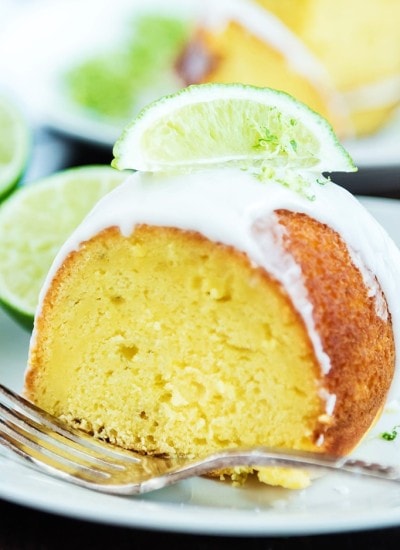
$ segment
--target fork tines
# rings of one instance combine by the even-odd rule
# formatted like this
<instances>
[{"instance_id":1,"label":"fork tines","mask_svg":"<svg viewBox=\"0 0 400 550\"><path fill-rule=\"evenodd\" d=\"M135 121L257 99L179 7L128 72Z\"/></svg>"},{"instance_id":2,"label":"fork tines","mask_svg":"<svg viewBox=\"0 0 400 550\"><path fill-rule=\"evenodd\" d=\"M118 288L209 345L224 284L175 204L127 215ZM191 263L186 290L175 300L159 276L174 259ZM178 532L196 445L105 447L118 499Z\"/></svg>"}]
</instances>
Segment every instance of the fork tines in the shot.
<instances>
[{"instance_id":1,"label":"fork tines","mask_svg":"<svg viewBox=\"0 0 400 550\"><path fill-rule=\"evenodd\" d=\"M130 453L97 440L83 432L69 428L58 419L50 415L25 399L4 386L0 384L0 440L8 449L33 466L38 466L42 469L47 467L50 474L53 469L57 470L58 477L64 473L68 478L70 475L89 478L98 483L105 482L110 478L113 471L125 471L127 461L139 462L139 458Z\"/></svg>"}]
</instances>

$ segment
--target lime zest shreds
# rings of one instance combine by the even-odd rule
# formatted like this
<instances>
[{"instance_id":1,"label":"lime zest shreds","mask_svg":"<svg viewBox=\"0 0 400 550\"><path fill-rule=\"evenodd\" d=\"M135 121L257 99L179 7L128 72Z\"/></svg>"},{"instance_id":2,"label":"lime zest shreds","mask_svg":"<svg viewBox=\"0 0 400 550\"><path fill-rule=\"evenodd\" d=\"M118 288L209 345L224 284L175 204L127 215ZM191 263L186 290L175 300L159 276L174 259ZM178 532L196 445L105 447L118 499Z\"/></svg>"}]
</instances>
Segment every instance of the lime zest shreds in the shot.
<instances>
[{"instance_id":1,"label":"lime zest shreds","mask_svg":"<svg viewBox=\"0 0 400 550\"><path fill-rule=\"evenodd\" d=\"M321 185L328 183L329 179L321 175L317 178L315 178L315 173L304 170L297 171L284 168L282 169L276 168L266 162L267 163L262 164L259 171L255 175L261 182L265 183L269 181L277 183L303 196L309 200L315 200L315 194L312 190L312 183L316 182Z\"/></svg>"},{"instance_id":2,"label":"lime zest shreds","mask_svg":"<svg viewBox=\"0 0 400 550\"><path fill-rule=\"evenodd\" d=\"M264 108L266 116L268 120L268 126L259 127L255 127L257 133L262 134L257 139L256 148L263 152L263 164L267 161L278 166L284 165L288 167L294 166L296 169L303 168L310 168L318 163L319 144L317 140L307 128L300 122L286 116L274 107Z\"/></svg>"},{"instance_id":3,"label":"lime zest shreds","mask_svg":"<svg viewBox=\"0 0 400 550\"><path fill-rule=\"evenodd\" d=\"M392 430L393 431L387 432L389 431L382 432L380 435L381 438L387 441L393 441L397 438L399 429L400 427L399 425L395 425Z\"/></svg>"},{"instance_id":4,"label":"lime zest shreds","mask_svg":"<svg viewBox=\"0 0 400 550\"><path fill-rule=\"evenodd\" d=\"M267 146L269 147L271 144L275 146L279 146L279 139L277 135L272 134L269 128L265 127L264 126L263 132L264 130L264 134L262 137L258 138L258 142L257 143L254 147L259 148L264 148Z\"/></svg>"},{"instance_id":5,"label":"lime zest shreds","mask_svg":"<svg viewBox=\"0 0 400 550\"><path fill-rule=\"evenodd\" d=\"M120 170L129 169L148 171L171 171L230 165L262 173L266 162L277 168L285 167L292 170L305 169L314 171L317 176L323 172L340 171L355 171L356 167L347 152L339 142L330 124L319 115L287 93L271 89L239 84L215 84L190 85L176 93L162 98L145 107L133 121L124 130L114 146L112 165Z\"/></svg>"},{"instance_id":6,"label":"lime zest shreds","mask_svg":"<svg viewBox=\"0 0 400 550\"><path fill-rule=\"evenodd\" d=\"M14 188L23 176L28 162L32 138L31 131L27 121L24 115L17 105L11 99L4 97L0 97L0 200L3 200Z\"/></svg>"},{"instance_id":7,"label":"lime zest shreds","mask_svg":"<svg viewBox=\"0 0 400 550\"><path fill-rule=\"evenodd\" d=\"M106 165L92 165L64 170L32 183L19 187L0 207L0 303L8 313L18 321L31 328L41 286L53 260L64 241L101 197L113 189L125 179L125 174L117 171Z\"/></svg>"}]
</instances>

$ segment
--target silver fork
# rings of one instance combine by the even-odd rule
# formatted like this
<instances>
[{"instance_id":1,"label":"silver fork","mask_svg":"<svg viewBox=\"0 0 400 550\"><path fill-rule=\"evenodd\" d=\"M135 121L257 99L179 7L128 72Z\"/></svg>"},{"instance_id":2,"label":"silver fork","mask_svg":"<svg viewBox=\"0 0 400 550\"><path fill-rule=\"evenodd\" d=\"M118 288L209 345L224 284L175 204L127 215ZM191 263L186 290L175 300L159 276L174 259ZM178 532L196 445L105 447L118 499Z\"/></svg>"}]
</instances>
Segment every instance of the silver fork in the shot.
<instances>
[{"instance_id":1,"label":"silver fork","mask_svg":"<svg viewBox=\"0 0 400 550\"><path fill-rule=\"evenodd\" d=\"M297 452L260 447L243 449L239 448L224 450L194 460L183 457L166 458L146 456L119 448L98 440L78 430L71 429L58 419L50 415L11 390L0 384L0 444L30 467L87 488L104 493L123 495L141 494L160 489L191 477L208 475L213 472L239 466L285 466L307 468L322 470L337 470L396 481L400 481L400 469L393 466L366 462L349 458L330 457L316 453Z\"/></svg>"}]
</instances>

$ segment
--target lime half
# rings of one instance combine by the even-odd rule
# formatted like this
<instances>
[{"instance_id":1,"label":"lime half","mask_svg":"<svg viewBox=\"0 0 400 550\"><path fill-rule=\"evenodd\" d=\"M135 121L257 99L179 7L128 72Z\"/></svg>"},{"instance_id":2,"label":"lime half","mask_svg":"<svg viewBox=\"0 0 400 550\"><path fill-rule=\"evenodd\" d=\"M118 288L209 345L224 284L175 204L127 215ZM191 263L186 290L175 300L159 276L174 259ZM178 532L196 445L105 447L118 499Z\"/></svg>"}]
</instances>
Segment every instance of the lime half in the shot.
<instances>
[{"instance_id":1,"label":"lime half","mask_svg":"<svg viewBox=\"0 0 400 550\"><path fill-rule=\"evenodd\" d=\"M66 239L100 198L121 183L125 177L123 173L117 171L105 165L67 169L28 185L21 187L0 205L0 304L16 319L27 327L31 328L41 286L54 258L60 247Z\"/></svg>"},{"instance_id":2,"label":"lime half","mask_svg":"<svg viewBox=\"0 0 400 550\"><path fill-rule=\"evenodd\" d=\"M16 185L22 176L28 161L31 144L31 133L27 122L24 116L18 107L10 100L4 97L0 97L0 200L4 198Z\"/></svg>"},{"instance_id":3,"label":"lime half","mask_svg":"<svg viewBox=\"0 0 400 550\"><path fill-rule=\"evenodd\" d=\"M132 169L144 171L168 171L192 169L229 164L251 169L260 174L271 169L290 171L311 171L315 173L356 170L352 160L338 140L330 124L318 114L286 93L272 89L236 84L204 84L186 87L177 93L160 99L146 107L125 129L114 147L114 158L112 165L119 169Z\"/></svg>"}]
</instances>

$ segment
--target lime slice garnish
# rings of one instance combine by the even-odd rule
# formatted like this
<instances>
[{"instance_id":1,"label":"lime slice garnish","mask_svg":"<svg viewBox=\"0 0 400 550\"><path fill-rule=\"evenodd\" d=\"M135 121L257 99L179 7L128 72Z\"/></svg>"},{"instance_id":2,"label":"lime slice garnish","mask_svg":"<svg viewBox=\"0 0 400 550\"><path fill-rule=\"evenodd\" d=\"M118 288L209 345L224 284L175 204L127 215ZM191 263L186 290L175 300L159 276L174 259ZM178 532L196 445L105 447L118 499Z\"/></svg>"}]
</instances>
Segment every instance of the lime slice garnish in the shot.
<instances>
[{"instance_id":1,"label":"lime slice garnish","mask_svg":"<svg viewBox=\"0 0 400 550\"><path fill-rule=\"evenodd\" d=\"M330 124L318 114L286 93L268 88L262 88L237 84L201 84L187 87L175 94L164 97L147 106L125 129L114 147L114 158L112 165L119 169L132 169L144 171L174 171L216 166L228 164L251 169L260 175L286 171L308 171L314 173L356 170L352 160L338 140Z\"/></svg>"},{"instance_id":2,"label":"lime slice garnish","mask_svg":"<svg viewBox=\"0 0 400 550\"><path fill-rule=\"evenodd\" d=\"M122 182L126 175L105 165L96 165L67 169L18 189L0 205L0 304L16 319L29 328L31 328L41 286L56 254L65 240L78 225L99 199Z\"/></svg>"},{"instance_id":3,"label":"lime slice garnish","mask_svg":"<svg viewBox=\"0 0 400 550\"><path fill-rule=\"evenodd\" d=\"M31 143L31 133L26 119L18 107L9 99L4 97L0 97L0 200L4 198L15 187L22 176L28 161Z\"/></svg>"}]
</instances>

